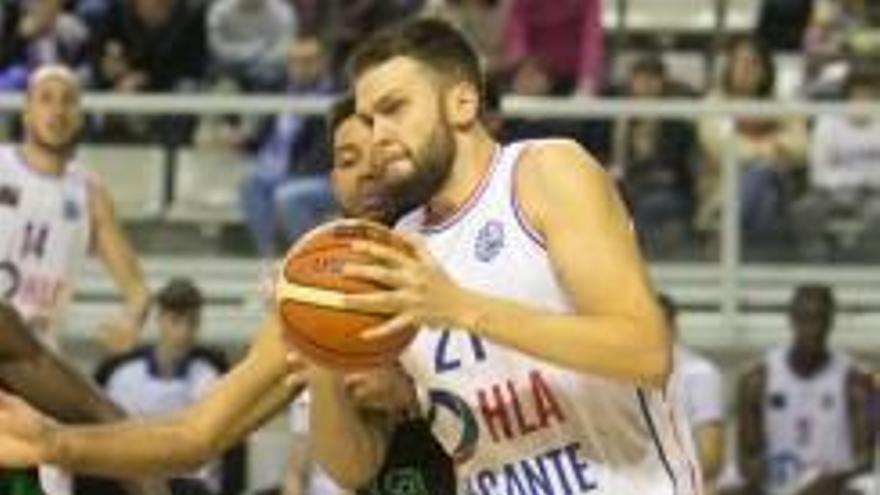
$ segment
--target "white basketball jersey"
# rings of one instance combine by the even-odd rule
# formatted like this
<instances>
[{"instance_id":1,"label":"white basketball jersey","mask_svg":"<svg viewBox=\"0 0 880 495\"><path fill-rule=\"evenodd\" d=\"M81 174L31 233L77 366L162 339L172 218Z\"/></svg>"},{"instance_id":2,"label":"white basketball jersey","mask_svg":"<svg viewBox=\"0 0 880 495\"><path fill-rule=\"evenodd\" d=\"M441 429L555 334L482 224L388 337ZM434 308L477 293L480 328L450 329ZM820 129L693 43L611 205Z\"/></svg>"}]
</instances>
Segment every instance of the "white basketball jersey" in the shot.
<instances>
[{"instance_id":1,"label":"white basketball jersey","mask_svg":"<svg viewBox=\"0 0 880 495\"><path fill-rule=\"evenodd\" d=\"M80 268L88 250L90 235L90 217L88 205L89 179L85 171L74 165L69 165L65 172L59 176L42 173L28 166L17 148L6 146L0 148L0 299L10 302L33 328L40 331L46 330L46 325L57 317L72 292L76 271Z\"/></svg>"},{"instance_id":2,"label":"white basketball jersey","mask_svg":"<svg viewBox=\"0 0 880 495\"><path fill-rule=\"evenodd\" d=\"M789 487L800 482L801 478L821 473L846 471L856 466L852 449L846 389L847 377L854 363L844 352L832 351L831 359L824 370L807 379L797 376L791 369L788 363L789 348L772 350L764 359L766 378L764 405L764 426L769 472L767 492L782 493Z\"/></svg>"},{"instance_id":3,"label":"white basketball jersey","mask_svg":"<svg viewBox=\"0 0 880 495\"><path fill-rule=\"evenodd\" d=\"M700 481L689 438L678 407L663 399L667 392L645 389L553 365L457 329L433 329L420 332L403 357L403 362L430 399L429 417L436 435L456 461L462 492L475 495L624 495L689 495L700 493ZM439 226L425 226L421 208L404 217L397 227L419 233L451 277L462 286L548 311L573 313L573 306L558 281L540 237L526 225L518 208L514 184L516 164L523 148L540 142L523 142L496 149L491 168L480 186L458 212Z\"/></svg>"}]
</instances>

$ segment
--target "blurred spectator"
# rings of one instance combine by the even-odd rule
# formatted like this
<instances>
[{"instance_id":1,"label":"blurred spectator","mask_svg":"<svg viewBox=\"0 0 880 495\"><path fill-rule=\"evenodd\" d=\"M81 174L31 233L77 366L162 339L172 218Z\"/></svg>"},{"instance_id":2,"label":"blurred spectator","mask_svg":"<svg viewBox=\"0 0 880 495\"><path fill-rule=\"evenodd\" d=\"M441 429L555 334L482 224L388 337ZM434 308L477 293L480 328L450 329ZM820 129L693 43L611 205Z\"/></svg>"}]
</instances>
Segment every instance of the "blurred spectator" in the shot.
<instances>
[{"instance_id":1,"label":"blurred spectator","mask_svg":"<svg viewBox=\"0 0 880 495\"><path fill-rule=\"evenodd\" d=\"M158 308L157 319L159 334L157 343L103 363L96 374L96 378L110 397L131 415L145 417L164 416L187 407L204 395L228 368L224 357L197 344L203 304L203 295L190 279L176 278L169 281L155 296ZM215 461L188 475L182 476L171 482L173 493L218 495L238 493L244 486L244 464L241 447L224 457L223 463ZM89 490L87 485L78 489L78 493L97 493Z\"/></svg>"},{"instance_id":2,"label":"blurred spectator","mask_svg":"<svg viewBox=\"0 0 880 495\"><path fill-rule=\"evenodd\" d=\"M722 202L721 171L726 145L723 140L725 135L731 136L739 165L740 197L740 222L746 240L768 245L784 240L788 226L786 211L792 172L804 166L806 151L806 125L803 119L798 117L783 119L748 117L734 118L708 116L699 120L699 139L705 158L698 172L698 186L699 202L696 221L697 227L704 232L715 232ZM771 99L774 93L775 77L774 64L768 51L755 39L743 37L735 40L728 52L727 65L722 73L721 86L713 98L718 99Z\"/></svg>"},{"instance_id":3,"label":"blurred spectator","mask_svg":"<svg viewBox=\"0 0 880 495\"><path fill-rule=\"evenodd\" d=\"M716 493L716 483L724 462L725 442L723 392L721 371L712 361L681 343L677 325L677 308L675 302L667 294L660 294L658 298L669 328L676 339L673 360L673 389L684 410L690 428L704 480L704 485L709 495Z\"/></svg>"},{"instance_id":4,"label":"blurred spectator","mask_svg":"<svg viewBox=\"0 0 880 495\"><path fill-rule=\"evenodd\" d=\"M617 175L621 178L624 194L629 203L636 225L648 248L664 252L674 252L687 238L691 230L693 207L693 162L696 151L696 134L692 122L674 119L622 118L616 122L614 167ZM656 99L682 92L668 80L665 66L659 55L648 55L636 60L631 68L624 97Z\"/></svg>"},{"instance_id":5,"label":"blurred spectator","mask_svg":"<svg viewBox=\"0 0 880 495\"><path fill-rule=\"evenodd\" d=\"M252 164L241 191L245 216L260 255L266 259L274 258L279 248L279 226L283 224L288 239L293 239L316 223L327 212L333 209L334 202L327 172L329 168L323 119L319 116L304 117L300 115L280 114L268 119L260 125L254 135L246 139L244 145L254 155ZM316 36L306 36L291 42L287 50L288 73L287 93L296 96L329 95L336 89L327 69L327 58L321 43Z\"/></svg>"},{"instance_id":6,"label":"blurred spectator","mask_svg":"<svg viewBox=\"0 0 880 495\"><path fill-rule=\"evenodd\" d=\"M871 467L874 430L868 426L868 401L872 380L847 353L829 348L829 338L833 325L836 306L831 288L826 285L811 284L797 287L788 310L792 333L791 342L788 346L769 351L758 365L744 375L739 384L738 411L739 463L750 493L809 495L841 495L847 479Z\"/></svg>"},{"instance_id":7,"label":"blurred spectator","mask_svg":"<svg viewBox=\"0 0 880 495\"><path fill-rule=\"evenodd\" d=\"M63 0L41 0L24 2L9 2L9 6L5 8L9 15L6 35L3 39L3 65L0 71L0 89L22 90L25 86L28 75L32 69L44 64L63 64L69 66L75 70L86 62L86 45L88 37L88 31L85 25L75 16L63 10Z\"/></svg>"},{"instance_id":8,"label":"blurred spectator","mask_svg":"<svg viewBox=\"0 0 880 495\"><path fill-rule=\"evenodd\" d=\"M848 58L880 55L880 45L878 31L880 27L880 8L877 3L863 0L815 0L815 4L805 38L804 48L807 55L807 71L808 91L813 94L822 95L831 92L840 87L845 77Z\"/></svg>"},{"instance_id":9,"label":"blurred spectator","mask_svg":"<svg viewBox=\"0 0 880 495\"><path fill-rule=\"evenodd\" d=\"M204 6L200 0L121 0L111 2L103 18L96 24L91 51L93 87L121 92L159 91L163 92L195 88L203 76L207 57L205 34Z\"/></svg>"},{"instance_id":10,"label":"blurred spectator","mask_svg":"<svg viewBox=\"0 0 880 495\"><path fill-rule=\"evenodd\" d=\"M604 47L600 0L510 0L511 4L504 26L504 44L506 63L509 67L516 68L526 60L541 60L541 65L532 68L544 71L554 93L566 93L576 90L586 94L592 94L602 86L604 75Z\"/></svg>"},{"instance_id":11,"label":"blurred spectator","mask_svg":"<svg viewBox=\"0 0 880 495\"><path fill-rule=\"evenodd\" d=\"M196 89L203 78L207 57L205 34L204 6L200 0L119 0L108 3L101 19L95 21L90 51L90 84L95 89L126 93L183 91ZM170 145L189 141L192 119L186 116L147 117L140 115L105 114L96 116L89 122L92 139L115 142L146 141L157 139Z\"/></svg>"},{"instance_id":12,"label":"blurred spectator","mask_svg":"<svg viewBox=\"0 0 880 495\"><path fill-rule=\"evenodd\" d=\"M813 130L810 153L809 182L812 189L794 205L795 231L798 237L798 246L804 256L810 259L828 259L832 248L829 227L831 221L840 218L850 218L857 219L863 235L869 238L880 238L880 119L869 117L851 117L832 115L823 115L818 117ZM846 100L855 103L880 101L880 72L874 67L856 65L850 72L845 89Z\"/></svg>"},{"instance_id":13,"label":"blurred spectator","mask_svg":"<svg viewBox=\"0 0 880 495\"><path fill-rule=\"evenodd\" d=\"M503 67L504 49L504 40L503 36L504 18L509 0L442 0L434 10L434 14L445 19L460 29L473 44L477 51L484 59L486 72L491 75L499 73Z\"/></svg>"},{"instance_id":14,"label":"blurred spectator","mask_svg":"<svg viewBox=\"0 0 880 495\"><path fill-rule=\"evenodd\" d=\"M296 31L296 18L294 10L286 0L217 0L209 6L207 17L208 40L212 58L214 76L231 77L249 91L265 91L283 86L286 50Z\"/></svg>"},{"instance_id":15,"label":"blurred spectator","mask_svg":"<svg viewBox=\"0 0 880 495\"><path fill-rule=\"evenodd\" d=\"M398 21L410 15L418 13L424 5L425 0L321 0L321 3L330 3L333 9L328 28L330 32L328 37L331 56L331 66L336 77L341 80L344 67L353 48L373 32ZM301 3L309 3L302 0L296 0Z\"/></svg>"},{"instance_id":16,"label":"blurred spectator","mask_svg":"<svg viewBox=\"0 0 880 495\"><path fill-rule=\"evenodd\" d=\"M757 37L772 51L800 51L803 46L805 31L810 18L815 0L762 0L759 11L756 32Z\"/></svg>"}]
</instances>

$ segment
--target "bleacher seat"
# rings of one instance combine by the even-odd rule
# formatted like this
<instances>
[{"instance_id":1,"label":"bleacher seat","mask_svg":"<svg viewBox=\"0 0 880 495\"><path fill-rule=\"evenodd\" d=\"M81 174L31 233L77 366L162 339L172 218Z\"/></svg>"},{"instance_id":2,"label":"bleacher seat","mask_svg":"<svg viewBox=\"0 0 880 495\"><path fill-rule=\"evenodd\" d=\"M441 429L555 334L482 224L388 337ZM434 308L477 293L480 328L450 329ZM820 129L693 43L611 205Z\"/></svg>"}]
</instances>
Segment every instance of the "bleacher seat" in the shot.
<instances>
[{"instance_id":1,"label":"bleacher seat","mask_svg":"<svg viewBox=\"0 0 880 495\"><path fill-rule=\"evenodd\" d=\"M169 220L202 224L223 224L236 223L242 220L241 206L239 200L239 186L246 170L245 159L240 153L224 150L194 148L181 150L177 153L172 202L167 215Z\"/></svg>"},{"instance_id":2,"label":"bleacher seat","mask_svg":"<svg viewBox=\"0 0 880 495\"><path fill-rule=\"evenodd\" d=\"M716 7L715 2L706 0L624 0L628 2L624 24L627 29L633 31L648 31L661 33L676 32L712 32L716 26Z\"/></svg>"},{"instance_id":3,"label":"bleacher seat","mask_svg":"<svg viewBox=\"0 0 880 495\"><path fill-rule=\"evenodd\" d=\"M81 145L77 153L76 162L100 177L109 190L114 200L119 217L124 220L146 220L158 218L164 208L164 198L166 155L164 149L158 146L132 145Z\"/></svg>"},{"instance_id":4,"label":"bleacher seat","mask_svg":"<svg viewBox=\"0 0 880 495\"><path fill-rule=\"evenodd\" d=\"M760 0L725 0L727 3L727 10L724 22L724 29L728 32L748 32L754 29L757 23L760 6Z\"/></svg>"}]
</instances>

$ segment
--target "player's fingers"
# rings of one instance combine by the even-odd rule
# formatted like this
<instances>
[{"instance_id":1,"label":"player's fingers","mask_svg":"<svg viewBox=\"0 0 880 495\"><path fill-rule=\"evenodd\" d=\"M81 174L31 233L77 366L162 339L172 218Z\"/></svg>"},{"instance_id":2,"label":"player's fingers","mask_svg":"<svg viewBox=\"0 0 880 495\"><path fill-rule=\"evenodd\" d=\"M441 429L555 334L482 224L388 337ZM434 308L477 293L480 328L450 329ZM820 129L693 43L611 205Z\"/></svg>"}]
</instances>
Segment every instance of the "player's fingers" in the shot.
<instances>
[{"instance_id":1,"label":"player's fingers","mask_svg":"<svg viewBox=\"0 0 880 495\"><path fill-rule=\"evenodd\" d=\"M341 305L344 310L359 312L379 314L392 314L400 311L403 299L399 291L381 291L357 294L344 294L341 299Z\"/></svg>"},{"instance_id":2,"label":"player's fingers","mask_svg":"<svg viewBox=\"0 0 880 495\"><path fill-rule=\"evenodd\" d=\"M343 266L342 271L344 276L369 281L390 288L400 287L409 283L410 279L404 271L395 269L391 269L376 265L372 265L360 263L348 262Z\"/></svg>"},{"instance_id":3,"label":"player's fingers","mask_svg":"<svg viewBox=\"0 0 880 495\"><path fill-rule=\"evenodd\" d=\"M439 264L434 257L428 248L423 238L420 237L410 232L402 231L397 233L406 240L409 245L413 248L417 259L424 263L428 264L430 266L439 266Z\"/></svg>"},{"instance_id":4,"label":"player's fingers","mask_svg":"<svg viewBox=\"0 0 880 495\"><path fill-rule=\"evenodd\" d=\"M363 340L373 340L388 337L400 332L405 331L413 327L415 323L414 317L409 313L402 313L389 320L376 328L364 331L360 336Z\"/></svg>"},{"instance_id":5,"label":"player's fingers","mask_svg":"<svg viewBox=\"0 0 880 495\"><path fill-rule=\"evenodd\" d=\"M381 244L371 241L362 241L353 241L351 245L353 251L357 253L364 254L381 262L393 266L411 266L413 262L412 258L397 250Z\"/></svg>"}]
</instances>

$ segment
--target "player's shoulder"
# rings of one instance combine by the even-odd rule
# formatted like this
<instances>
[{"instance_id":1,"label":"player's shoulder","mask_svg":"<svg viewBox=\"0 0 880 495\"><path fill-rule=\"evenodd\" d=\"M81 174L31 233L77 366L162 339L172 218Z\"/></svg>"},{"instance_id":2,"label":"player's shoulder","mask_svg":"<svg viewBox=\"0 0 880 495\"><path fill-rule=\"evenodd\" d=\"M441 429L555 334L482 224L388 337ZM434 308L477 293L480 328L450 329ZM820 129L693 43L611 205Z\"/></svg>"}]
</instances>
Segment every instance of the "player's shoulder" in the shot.
<instances>
[{"instance_id":1,"label":"player's shoulder","mask_svg":"<svg viewBox=\"0 0 880 495\"><path fill-rule=\"evenodd\" d=\"M546 165L551 163L562 164L586 164L595 165L596 161L584 147L575 140L567 138L545 138L525 141L520 143L523 149L520 159L520 163Z\"/></svg>"},{"instance_id":2,"label":"player's shoulder","mask_svg":"<svg viewBox=\"0 0 880 495\"><path fill-rule=\"evenodd\" d=\"M608 177L604 170L582 145L575 140L562 138L548 138L525 141L518 144L523 147L518 159L517 174L517 181L525 187L533 189L537 187L548 193L561 192L560 187L570 186L587 185L606 181Z\"/></svg>"}]
</instances>

